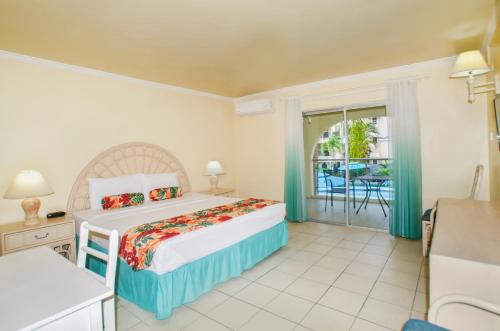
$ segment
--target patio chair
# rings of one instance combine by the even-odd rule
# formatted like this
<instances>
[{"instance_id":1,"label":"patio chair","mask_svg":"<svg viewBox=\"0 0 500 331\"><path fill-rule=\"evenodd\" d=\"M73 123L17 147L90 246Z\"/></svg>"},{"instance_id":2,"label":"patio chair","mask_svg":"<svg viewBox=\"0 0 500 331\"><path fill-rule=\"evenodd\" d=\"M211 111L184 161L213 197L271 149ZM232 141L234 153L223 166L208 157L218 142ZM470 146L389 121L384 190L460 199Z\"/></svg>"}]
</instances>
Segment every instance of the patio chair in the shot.
<instances>
[{"instance_id":1,"label":"patio chair","mask_svg":"<svg viewBox=\"0 0 500 331\"><path fill-rule=\"evenodd\" d=\"M330 204L333 208L333 194L340 194L344 196L344 214L346 210L346 203L347 199L346 195L345 172L339 170L335 171L324 167L323 170L323 174L325 185L325 211L326 213L328 202L329 197L330 199ZM338 178L342 178L342 185L335 185L330 177Z\"/></svg>"}]
</instances>

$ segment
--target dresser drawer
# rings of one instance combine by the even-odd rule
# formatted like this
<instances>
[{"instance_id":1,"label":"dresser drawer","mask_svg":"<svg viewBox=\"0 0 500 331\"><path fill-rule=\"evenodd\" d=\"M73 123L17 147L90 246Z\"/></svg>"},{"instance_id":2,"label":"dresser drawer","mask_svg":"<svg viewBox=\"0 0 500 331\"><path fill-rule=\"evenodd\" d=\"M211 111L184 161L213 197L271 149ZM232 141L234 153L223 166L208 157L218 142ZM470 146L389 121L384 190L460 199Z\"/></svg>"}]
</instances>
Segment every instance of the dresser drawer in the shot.
<instances>
[{"instance_id":1,"label":"dresser drawer","mask_svg":"<svg viewBox=\"0 0 500 331\"><path fill-rule=\"evenodd\" d=\"M6 252L40 245L68 238L73 238L74 234L73 223L63 223L65 224L54 225L36 229L13 233L5 234L4 239L4 249Z\"/></svg>"}]
</instances>

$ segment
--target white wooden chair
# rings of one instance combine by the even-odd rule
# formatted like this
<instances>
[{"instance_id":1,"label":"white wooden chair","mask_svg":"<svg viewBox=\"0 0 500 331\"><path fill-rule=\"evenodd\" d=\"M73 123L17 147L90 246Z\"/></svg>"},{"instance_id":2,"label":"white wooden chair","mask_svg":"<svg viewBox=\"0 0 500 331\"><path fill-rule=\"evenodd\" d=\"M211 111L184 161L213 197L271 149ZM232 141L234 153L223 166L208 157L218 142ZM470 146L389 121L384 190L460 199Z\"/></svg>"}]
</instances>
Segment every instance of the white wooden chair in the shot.
<instances>
[{"instance_id":1,"label":"white wooden chair","mask_svg":"<svg viewBox=\"0 0 500 331\"><path fill-rule=\"evenodd\" d=\"M477 200L479 192L480 185L482 180L484 170L484 166L482 165L477 165L475 170L475 174L473 183L469 197L469 199L473 200Z\"/></svg>"},{"instance_id":2,"label":"white wooden chair","mask_svg":"<svg viewBox=\"0 0 500 331\"><path fill-rule=\"evenodd\" d=\"M117 230L110 230L91 225L87 222L83 222L80 227L79 246L77 262L77 266L83 269L105 285L107 287L114 291L115 287L115 279L118 254L119 240L119 235ZM116 331L115 314L115 301L113 297L103 302L103 310L104 330L109 331ZM89 232L95 233L109 238L108 253L104 253L88 246L89 236ZM86 268L87 254L88 254L106 262L107 262L105 278L102 276Z\"/></svg>"},{"instance_id":3,"label":"white wooden chair","mask_svg":"<svg viewBox=\"0 0 500 331\"><path fill-rule=\"evenodd\" d=\"M428 256L430 247L435 219L437 210L437 200L430 212L429 218L425 220L422 220L422 244L423 256ZM479 192L480 185L482 180L484 169L484 165L477 165L475 171L474 178L470 194L469 193L468 199L477 200Z\"/></svg>"},{"instance_id":4,"label":"white wooden chair","mask_svg":"<svg viewBox=\"0 0 500 331\"><path fill-rule=\"evenodd\" d=\"M439 298L429 307L428 314L428 322L438 325L438 316L440 309L447 305L452 304L460 304L465 305L479 309L490 313L495 315L500 316L500 306L474 297L463 295L446 295Z\"/></svg>"}]
</instances>

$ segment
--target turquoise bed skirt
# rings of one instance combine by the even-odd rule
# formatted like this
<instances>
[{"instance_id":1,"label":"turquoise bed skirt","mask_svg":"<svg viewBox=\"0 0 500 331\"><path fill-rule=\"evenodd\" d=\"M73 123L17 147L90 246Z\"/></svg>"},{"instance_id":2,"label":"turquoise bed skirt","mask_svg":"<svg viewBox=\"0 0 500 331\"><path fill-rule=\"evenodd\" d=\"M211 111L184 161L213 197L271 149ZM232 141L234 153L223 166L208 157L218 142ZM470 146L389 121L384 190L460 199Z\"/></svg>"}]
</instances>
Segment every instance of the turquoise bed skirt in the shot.
<instances>
[{"instance_id":1,"label":"turquoise bed skirt","mask_svg":"<svg viewBox=\"0 0 500 331\"><path fill-rule=\"evenodd\" d=\"M157 274L148 270L134 271L122 259L118 259L116 289L119 296L134 303L143 309L154 313L157 319L165 319L170 316L174 308L192 301L214 288L217 284L238 276L244 271L251 268L280 248L286 245L288 241L288 230L286 220L285 220L269 229L256 234L240 242L185 265L173 271L162 274ZM101 275L105 275L105 263L97 258L89 257L88 262L88 267ZM91 246L101 251L106 250L92 241Z\"/></svg>"}]
</instances>

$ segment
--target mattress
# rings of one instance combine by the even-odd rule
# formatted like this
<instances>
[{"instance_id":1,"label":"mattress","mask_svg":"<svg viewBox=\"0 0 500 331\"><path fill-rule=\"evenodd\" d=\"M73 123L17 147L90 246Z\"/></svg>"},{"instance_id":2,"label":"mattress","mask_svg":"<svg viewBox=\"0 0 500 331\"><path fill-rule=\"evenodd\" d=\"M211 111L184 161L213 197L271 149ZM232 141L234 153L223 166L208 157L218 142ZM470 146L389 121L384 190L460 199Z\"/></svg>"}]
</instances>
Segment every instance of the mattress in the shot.
<instances>
[{"instance_id":1,"label":"mattress","mask_svg":"<svg viewBox=\"0 0 500 331\"><path fill-rule=\"evenodd\" d=\"M150 266L146 269L159 274L172 271L186 264L221 250L260 232L269 229L282 221L285 217L285 204L278 203L235 218L229 221L180 235L166 240L157 248ZM142 206L110 210L86 210L73 213L78 235L80 224L85 221L104 228L118 230L120 236L132 227L142 224L161 220L238 201L242 199L207 195L188 192L183 197L157 202L148 203ZM91 235L91 240L102 246L107 248L107 240Z\"/></svg>"}]
</instances>

